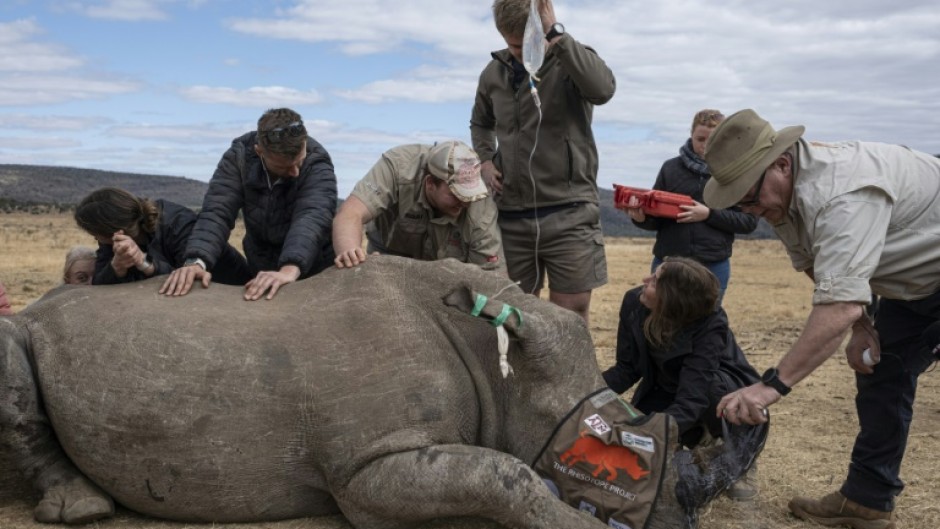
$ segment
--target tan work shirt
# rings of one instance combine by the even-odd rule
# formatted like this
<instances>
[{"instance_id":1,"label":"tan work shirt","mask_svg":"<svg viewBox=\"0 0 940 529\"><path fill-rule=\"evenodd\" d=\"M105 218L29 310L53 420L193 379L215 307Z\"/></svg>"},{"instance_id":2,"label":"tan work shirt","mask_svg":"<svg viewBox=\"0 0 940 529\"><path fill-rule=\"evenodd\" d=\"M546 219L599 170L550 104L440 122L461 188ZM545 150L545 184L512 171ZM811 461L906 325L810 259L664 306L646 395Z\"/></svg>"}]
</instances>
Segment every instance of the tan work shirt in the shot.
<instances>
[{"instance_id":1,"label":"tan work shirt","mask_svg":"<svg viewBox=\"0 0 940 529\"><path fill-rule=\"evenodd\" d=\"M811 143L801 139L798 143L798 161L788 221L774 227L786 247L795 268L802 271L812 267L816 285L812 303L854 302L869 303L872 292L889 299L908 300L920 299L940 290L940 159L902 146L867 142Z\"/></svg>"},{"instance_id":2,"label":"tan work shirt","mask_svg":"<svg viewBox=\"0 0 940 529\"><path fill-rule=\"evenodd\" d=\"M505 266L495 204L490 197L473 202L456 218L441 216L428 204L424 190L424 177L428 174L426 166L431 145L412 144L396 147L384 153L381 158L350 193L365 204L373 218L366 228L367 237L372 245L388 253L424 260L435 260L451 257L461 261L480 265L484 269L505 271Z\"/></svg>"}]
</instances>

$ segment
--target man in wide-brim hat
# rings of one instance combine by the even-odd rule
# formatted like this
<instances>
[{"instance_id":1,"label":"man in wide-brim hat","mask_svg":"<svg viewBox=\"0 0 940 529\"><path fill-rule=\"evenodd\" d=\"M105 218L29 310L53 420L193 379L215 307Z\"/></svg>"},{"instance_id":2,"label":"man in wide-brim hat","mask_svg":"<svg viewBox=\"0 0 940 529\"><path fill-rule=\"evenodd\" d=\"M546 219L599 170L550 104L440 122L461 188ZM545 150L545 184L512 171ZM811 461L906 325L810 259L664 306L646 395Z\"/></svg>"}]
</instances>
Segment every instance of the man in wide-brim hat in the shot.
<instances>
[{"instance_id":1,"label":"man in wide-brim hat","mask_svg":"<svg viewBox=\"0 0 940 529\"><path fill-rule=\"evenodd\" d=\"M786 248L796 270L805 271L815 282L813 308L800 337L774 368L764 373L761 382L725 396L717 410L732 422L754 424L766 421L764 411L833 354L850 327L853 333L846 349L848 364L856 371L857 389L856 407L860 425L847 477L840 490L818 499L794 498L789 507L797 516L828 525L839 524L876 529L893 529L894 498L903 488L899 470L910 427L917 377L936 359L921 335L940 315L940 159L899 145L853 141L830 143L806 142L802 125L776 130L752 110L742 110L725 119L711 135L704 156L713 174L704 191L704 202L716 209L734 205L770 221ZM882 298L873 324L864 310L874 293Z\"/></svg>"}]
</instances>

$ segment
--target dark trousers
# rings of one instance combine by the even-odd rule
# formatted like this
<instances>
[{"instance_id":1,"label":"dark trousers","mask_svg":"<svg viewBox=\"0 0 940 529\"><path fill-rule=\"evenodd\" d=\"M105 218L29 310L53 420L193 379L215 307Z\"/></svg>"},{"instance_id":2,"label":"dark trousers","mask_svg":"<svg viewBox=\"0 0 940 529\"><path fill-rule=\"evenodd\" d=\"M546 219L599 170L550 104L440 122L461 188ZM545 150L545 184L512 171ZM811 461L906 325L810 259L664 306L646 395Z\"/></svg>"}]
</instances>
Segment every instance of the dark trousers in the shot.
<instances>
[{"instance_id":1,"label":"dark trousers","mask_svg":"<svg viewBox=\"0 0 940 529\"><path fill-rule=\"evenodd\" d=\"M921 337L926 327L940 318L940 291L922 300L908 301L881 299L875 323L881 345L881 360L871 375L856 374L857 390L856 405L860 428L853 450L847 478L840 490L844 496L866 507L883 511L891 511L894 507L894 499L905 486L898 475L906 447L912 416L918 377L936 360Z\"/></svg>"}]
</instances>

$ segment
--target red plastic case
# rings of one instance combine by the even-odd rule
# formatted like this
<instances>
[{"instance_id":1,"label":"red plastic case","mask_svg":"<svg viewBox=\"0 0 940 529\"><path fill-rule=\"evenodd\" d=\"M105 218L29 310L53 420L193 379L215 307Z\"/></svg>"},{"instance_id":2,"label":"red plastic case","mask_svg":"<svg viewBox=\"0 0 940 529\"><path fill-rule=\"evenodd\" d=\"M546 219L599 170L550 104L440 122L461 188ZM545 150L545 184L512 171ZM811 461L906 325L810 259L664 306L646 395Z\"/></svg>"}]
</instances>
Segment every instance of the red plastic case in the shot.
<instances>
[{"instance_id":1,"label":"red plastic case","mask_svg":"<svg viewBox=\"0 0 940 529\"><path fill-rule=\"evenodd\" d=\"M614 184L614 203L617 208L625 208L632 196L637 198L643 211L648 215L675 219L682 212L681 205L694 205L694 200L686 195L656 190L651 190Z\"/></svg>"}]
</instances>

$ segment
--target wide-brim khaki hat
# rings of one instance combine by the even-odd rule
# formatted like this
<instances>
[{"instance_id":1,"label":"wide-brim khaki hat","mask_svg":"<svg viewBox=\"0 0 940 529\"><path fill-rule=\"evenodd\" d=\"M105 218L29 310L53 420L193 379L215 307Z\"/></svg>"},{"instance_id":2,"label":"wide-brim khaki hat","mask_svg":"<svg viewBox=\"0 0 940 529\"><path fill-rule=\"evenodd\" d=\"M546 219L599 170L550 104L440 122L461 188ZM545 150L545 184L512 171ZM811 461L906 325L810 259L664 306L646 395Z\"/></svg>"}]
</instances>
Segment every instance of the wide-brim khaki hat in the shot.
<instances>
[{"instance_id":1,"label":"wide-brim khaki hat","mask_svg":"<svg viewBox=\"0 0 940 529\"><path fill-rule=\"evenodd\" d=\"M769 122L761 118L754 110L744 109L731 115L721 122L712 133L705 148L704 158L710 169L711 177L706 184L703 195L704 202L711 208L722 209L736 205L756 183L760 177L773 162L802 136L805 130L804 126L792 126L775 131Z\"/></svg>"},{"instance_id":2,"label":"wide-brim khaki hat","mask_svg":"<svg viewBox=\"0 0 940 529\"><path fill-rule=\"evenodd\" d=\"M435 177L446 182L451 190L458 199L464 202L472 202L488 197L488 190L481 177L481 163L477 154L463 142L454 140L437 143L433 146L429 154L427 163L429 172Z\"/></svg>"}]
</instances>

